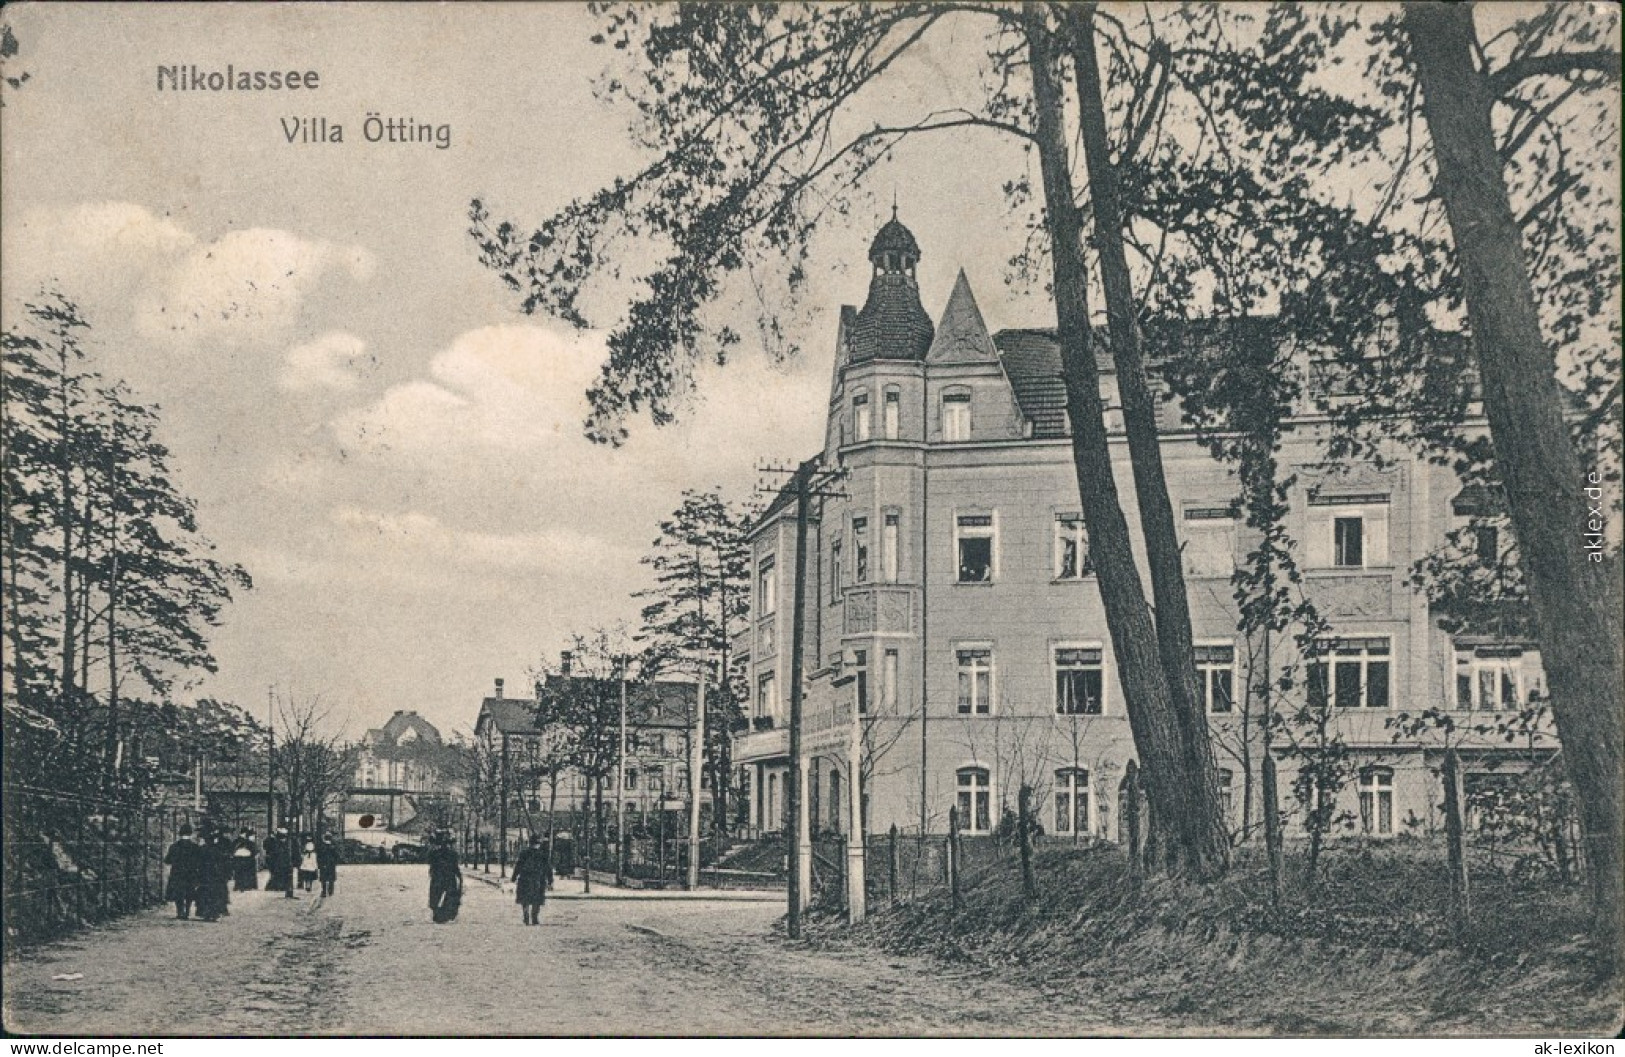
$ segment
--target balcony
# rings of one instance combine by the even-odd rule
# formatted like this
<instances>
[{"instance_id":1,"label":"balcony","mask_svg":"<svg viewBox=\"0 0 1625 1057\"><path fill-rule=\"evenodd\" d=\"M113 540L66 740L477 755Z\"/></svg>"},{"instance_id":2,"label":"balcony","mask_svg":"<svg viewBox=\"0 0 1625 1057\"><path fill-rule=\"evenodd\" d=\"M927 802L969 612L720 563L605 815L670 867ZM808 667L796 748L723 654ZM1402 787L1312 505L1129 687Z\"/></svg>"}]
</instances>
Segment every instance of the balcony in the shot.
<instances>
[{"instance_id":1,"label":"balcony","mask_svg":"<svg viewBox=\"0 0 1625 1057\"><path fill-rule=\"evenodd\" d=\"M753 719L750 733L743 734L734 741L734 760L739 763L755 762L784 757L788 754L788 727L776 726L774 716L758 716Z\"/></svg>"},{"instance_id":2,"label":"balcony","mask_svg":"<svg viewBox=\"0 0 1625 1057\"><path fill-rule=\"evenodd\" d=\"M916 624L915 611L915 587L888 584L870 585L866 584L847 588L844 594L843 621L843 633L848 635L879 632L906 634L914 632Z\"/></svg>"}]
</instances>

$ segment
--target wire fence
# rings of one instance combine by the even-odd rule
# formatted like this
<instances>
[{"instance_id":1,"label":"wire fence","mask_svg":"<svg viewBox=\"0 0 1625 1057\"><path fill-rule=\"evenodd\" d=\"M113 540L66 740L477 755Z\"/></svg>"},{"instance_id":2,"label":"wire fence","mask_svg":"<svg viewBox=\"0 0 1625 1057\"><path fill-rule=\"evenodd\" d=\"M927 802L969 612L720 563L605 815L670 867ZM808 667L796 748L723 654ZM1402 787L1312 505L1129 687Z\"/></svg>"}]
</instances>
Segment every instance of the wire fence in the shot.
<instances>
[{"instance_id":1,"label":"wire fence","mask_svg":"<svg viewBox=\"0 0 1625 1057\"><path fill-rule=\"evenodd\" d=\"M4 916L6 955L18 947L45 941L161 902L164 880L162 856L188 815L181 810L144 804L136 795L107 797L8 781L4 787Z\"/></svg>"}]
</instances>

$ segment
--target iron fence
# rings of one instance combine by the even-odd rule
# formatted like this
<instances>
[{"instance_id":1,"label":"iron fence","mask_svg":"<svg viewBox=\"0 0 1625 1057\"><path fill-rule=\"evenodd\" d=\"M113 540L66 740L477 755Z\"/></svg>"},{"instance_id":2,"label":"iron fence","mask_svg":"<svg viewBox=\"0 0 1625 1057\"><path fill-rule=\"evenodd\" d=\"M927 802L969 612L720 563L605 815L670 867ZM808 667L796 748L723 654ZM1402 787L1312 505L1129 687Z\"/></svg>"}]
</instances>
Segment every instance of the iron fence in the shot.
<instances>
[{"instance_id":1,"label":"iron fence","mask_svg":"<svg viewBox=\"0 0 1625 1057\"><path fill-rule=\"evenodd\" d=\"M181 810L145 804L138 795L104 796L8 781L4 787L4 917L6 950L46 940L156 904L163 899L165 849L189 814Z\"/></svg>"}]
</instances>

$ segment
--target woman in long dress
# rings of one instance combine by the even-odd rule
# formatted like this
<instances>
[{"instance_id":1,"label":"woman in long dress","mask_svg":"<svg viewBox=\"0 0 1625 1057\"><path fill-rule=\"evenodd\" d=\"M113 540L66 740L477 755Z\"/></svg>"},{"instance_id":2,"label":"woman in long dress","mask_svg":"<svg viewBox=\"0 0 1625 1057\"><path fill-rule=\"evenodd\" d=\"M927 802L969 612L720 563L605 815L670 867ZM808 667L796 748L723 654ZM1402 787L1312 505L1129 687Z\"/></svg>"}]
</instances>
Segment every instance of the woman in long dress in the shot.
<instances>
[{"instance_id":1,"label":"woman in long dress","mask_svg":"<svg viewBox=\"0 0 1625 1057\"><path fill-rule=\"evenodd\" d=\"M315 842L308 837L304 842L302 851L299 860L298 874L300 889L310 891L318 875L318 861Z\"/></svg>"},{"instance_id":2,"label":"woman in long dress","mask_svg":"<svg viewBox=\"0 0 1625 1057\"><path fill-rule=\"evenodd\" d=\"M236 891L258 890L258 872L257 849L253 830L244 828L235 842L233 850L233 863L234 887Z\"/></svg>"}]
</instances>

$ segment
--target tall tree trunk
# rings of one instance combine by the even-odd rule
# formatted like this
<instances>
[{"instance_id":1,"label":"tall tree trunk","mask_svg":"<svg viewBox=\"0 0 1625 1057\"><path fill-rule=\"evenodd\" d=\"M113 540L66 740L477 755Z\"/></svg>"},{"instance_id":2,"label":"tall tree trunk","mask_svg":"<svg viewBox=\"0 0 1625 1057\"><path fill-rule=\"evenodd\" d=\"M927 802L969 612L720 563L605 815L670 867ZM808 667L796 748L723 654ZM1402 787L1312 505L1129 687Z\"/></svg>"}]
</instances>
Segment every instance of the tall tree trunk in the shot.
<instances>
[{"instance_id":1,"label":"tall tree trunk","mask_svg":"<svg viewBox=\"0 0 1625 1057\"><path fill-rule=\"evenodd\" d=\"M1180 831L1183 866L1195 876L1209 880L1223 873L1228 863L1229 843L1218 791L1217 768L1194 665L1191 618L1178 536L1160 449L1155 404L1144 368L1135 300L1124 247L1124 223L1117 172L1110 159L1101 80L1095 51L1094 8L1069 8L1067 12L1078 91L1081 134L1095 223L1094 232L1108 316L1108 335L1115 365L1144 543L1152 586L1158 646L1181 739L1185 771L1177 790L1183 802L1178 818L1170 820Z\"/></svg>"},{"instance_id":2,"label":"tall tree trunk","mask_svg":"<svg viewBox=\"0 0 1625 1057\"><path fill-rule=\"evenodd\" d=\"M1596 936L1614 959L1625 957L1625 917L1622 913L1622 739L1619 706L1625 691L1619 619L1618 559L1582 545L1591 518L1585 490L1588 480L1564 422L1553 353L1543 340L1518 228L1510 204L1491 121L1492 97L1486 74L1474 68L1475 37L1471 7L1414 3L1406 8L1405 23L1423 94L1423 109L1436 150L1436 181L1452 230L1498 472L1506 492L1534 612L1566 769L1576 791L1584 833Z\"/></svg>"},{"instance_id":3,"label":"tall tree trunk","mask_svg":"<svg viewBox=\"0 0 1625 1057\"><path fill-rule=\"evenodd\" d=\"M1076 477L1113 649L1127 700L1127 711L1146 793L1151 803L1153 824L1159 829L1184 816L1184 758L1180 728L1160 656L1155 628L1133 558L1131 539L1116 488L1089 324L1082 222L1073 197L1067 142L1051 32L1035 3L1024 5L1037 120L1036 135L1052 249L1057 323ZM1170 841L1154 835L1151 846L1168 849Z\"/></svg>"}]
</instances>

